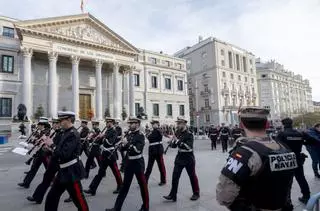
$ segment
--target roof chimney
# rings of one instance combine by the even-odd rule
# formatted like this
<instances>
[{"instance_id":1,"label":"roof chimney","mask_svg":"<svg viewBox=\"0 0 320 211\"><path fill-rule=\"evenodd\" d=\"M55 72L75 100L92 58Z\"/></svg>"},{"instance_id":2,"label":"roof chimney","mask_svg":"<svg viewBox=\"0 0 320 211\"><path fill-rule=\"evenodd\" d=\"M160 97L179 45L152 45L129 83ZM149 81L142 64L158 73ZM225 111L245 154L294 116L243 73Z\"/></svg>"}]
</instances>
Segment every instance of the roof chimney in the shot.
<instances>
[{"instance_id":1,"label":"roof chimney","mask_svg":"<svg viewBox=\"0 0 320 211\"><path fill-rule=\"evenodd\" d=\"M203 37L201 35L198 37L198 41L199 43L203 41Z\"/></svg>"}]
</instances>

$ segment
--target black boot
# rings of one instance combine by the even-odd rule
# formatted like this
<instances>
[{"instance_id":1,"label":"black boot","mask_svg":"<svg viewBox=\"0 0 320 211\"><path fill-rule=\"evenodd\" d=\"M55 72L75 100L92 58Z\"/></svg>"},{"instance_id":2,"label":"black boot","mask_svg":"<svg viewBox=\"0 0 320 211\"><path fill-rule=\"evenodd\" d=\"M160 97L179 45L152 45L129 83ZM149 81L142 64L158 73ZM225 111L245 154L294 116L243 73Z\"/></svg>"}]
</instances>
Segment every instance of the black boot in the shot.
<instances>
[{"instance_id":1,"label":"black boot","mask_svg":"<svg viewBox=\"0 0 320 211\"><path fill-rule=\"evenodd\" d=\"M18 183L18 186L28 189L29 187L29 185L28 185L23 182L22 183Z\"/></svg>"},{"instance_id":2,"label":"black boot","mask_svg":"<svg viewBox=\"0 0 320 211\"><path fill-rule=\"evenodd\" d=\"M161 182L157 185L162 186L166 185L166 182Z\"/></svg>"},{"instance_id":3,"label":"black boot","mask_svg":"<svg viewBox=\"0 0 320 211\"><path fill-rule=\"evenodd\" d=\"M63 201L66 203L69 203L73 201L71 197L69 197Z\"/></svg>"},{"instance_id":4,"label":"black boot","mask_svg":"<svg viewBox=\"0 0 320 211\"><path fill-rule=\"evenodd\" d=\"M96 193L90 189L86 190L85 190L82 192L89 194L93 196L97 194Z\"/></svg>"},{"instance_id":5,"label":"black boot","mask_svg":"<svg viewBox=\"0 0 320 211\"><path fill-rule=\"evenodd\" d=\"M303 197L299 197L298 199L301 203L306 204L307 204L310 197L304 196Z\"/></svg>"},{"instance_id":6,"label":"black boot","mask_svg":"<svg viewBox=\"0 0 320 211\"><path fill-rule=\"evenodd\" d=\"M41 202L36 201L32 196L28 196L26 199L31 202L35 202L37 204L41 204Z\"/></svg>"},{"instance_id":7,"label":"black boot","mask_svg":"<svg viewBox=\"0 0 320 211\"><path fill-rule=\"evenodd\" d=\"M120 187L117 187L117 189L113 191L113 194L118 194L120 191Z\"/></svg>"},{"instance_id":8,"label":"black boot","mask_svg":"<svg viewBox=\"0 0 320 211\"><path fill-rule=\"evenodd\" d=\"M314 173L316 178L320 178L320 174L317 172Z\"/></svg>"},{"instance_id":9,"label":"black boot","mask_svg":"<svg viewBox=\"0 0 320 211\"><path fill-rule=\"evenodd\" d=\"M190 199L190 200L195 201L199 199L200 197L200 195L198 194L193 194L191 198Z\"/></svg>"},{"instance_id":10,"label":"black boot","mask_svg":"<svg viewBox=\"0 0 320 211\"><path fill-rule=\"evenodd\" d=\"M177 200L176 196L173 196L169 195L167 196L163 196L163 198L169 201L177 202L175 201Z\"/></svg>"}]
</instances>

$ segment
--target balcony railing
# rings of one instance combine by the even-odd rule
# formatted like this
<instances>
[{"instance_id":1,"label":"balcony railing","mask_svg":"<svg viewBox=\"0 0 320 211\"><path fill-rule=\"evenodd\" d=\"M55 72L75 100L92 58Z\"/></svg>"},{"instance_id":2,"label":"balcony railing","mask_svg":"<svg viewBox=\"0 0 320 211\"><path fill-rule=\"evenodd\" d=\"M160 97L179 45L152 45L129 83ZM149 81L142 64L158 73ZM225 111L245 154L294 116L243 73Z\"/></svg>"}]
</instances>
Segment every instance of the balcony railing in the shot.
<instances>
[{"instance_id":1,"label":"balcony railing","mask_svg":"<svg viewBox=\"0 0 320 211\"><path fill-rule=\"evenodd\" d=\"M238 95L239 97L243 97L244 95L244 93L241 89L239 92L238 90Z\"/></svg>"},{"instance_id":2,"label":"balcony railing","mask_svg":"<svg viewBox=\"0 0 320 211\"><path fill-rule=\"evenodd\" d=\"M200 94L202 96L207 96L211 94L211 90L206 90L208 91L201 91Z\"/></svg>"},{"instance_id":3,"label":"balcony railing","mask_svg":"<svg viewBox=\"0 0 320 211\"><path fill-rule=\"evenodd\" d=\"M213 108L210 106L204 106L206 107L201 107L201 109L202 111L207 110L211 110Z\"/></svg>"},{"instance_id":4,"label":"balcony railing","mask_svg":"<svg viewBox=\"0 0 320 211\"><path fill-rule=\"evenodd\" d=\"M237 91L235 90L231 90L231 94L232 96L236 96L237 95Z\"/></svg>"}]
</instances>

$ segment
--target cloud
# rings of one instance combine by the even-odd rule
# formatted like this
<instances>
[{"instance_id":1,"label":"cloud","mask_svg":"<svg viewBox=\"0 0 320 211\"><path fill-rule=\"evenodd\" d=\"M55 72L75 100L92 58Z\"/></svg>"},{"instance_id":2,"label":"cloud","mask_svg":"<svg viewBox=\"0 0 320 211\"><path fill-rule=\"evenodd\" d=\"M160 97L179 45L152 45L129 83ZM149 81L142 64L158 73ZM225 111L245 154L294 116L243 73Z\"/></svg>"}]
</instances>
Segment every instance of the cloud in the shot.
<instances>
[{"instance_id":1,"label":"cloud","mask_svg":"<svg viewBox=\"0 0 320 211\"><path fill-rule=\"evenodd\" d=\"M113 0L85 0L87 3L85 9L137 47L158 51L163 51L171 54L189 45L195 44L199 35L204 37L213 36L226 41L253 52L256 56L266 60L275 59L282 63L285 67L310 79L313 90L314 99L320 100L320 94L315 91L320 89L319 79L320 75L318 62L320 54L320 0L281 0L230 0L226 1L222 0L130 0L123 1ZM80 13L80 0L25 0L23 5L20 0L0 0L1 7L6 9L2 11L2 15L23 19L27 19Z\"/></svg>"}]
</instances>

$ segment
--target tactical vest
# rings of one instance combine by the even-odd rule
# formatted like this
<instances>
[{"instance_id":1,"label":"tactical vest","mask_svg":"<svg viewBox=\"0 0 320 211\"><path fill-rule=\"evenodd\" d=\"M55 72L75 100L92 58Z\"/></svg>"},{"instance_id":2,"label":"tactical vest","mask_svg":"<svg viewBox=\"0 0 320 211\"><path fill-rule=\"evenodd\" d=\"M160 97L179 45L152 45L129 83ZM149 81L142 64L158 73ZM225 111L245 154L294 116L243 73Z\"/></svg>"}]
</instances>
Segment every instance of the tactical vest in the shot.
<instances>
[{"instance_id":1,"label":"tactical vest","mask_svg":"<svg viewBox=\"0 0 320 211\"><path fill-rule=\"evenodd\" d=\"M268 209L272 210L279 209L283 207L287 201L288 191L291 187L291 183L293 178L294 173L294 169L297 168L297 162L295 154L290 150L286 148L280 144L280 149L276 150L271 149L262 144L255 141L249 141L243 145L252 149L258 153L262 161L262 166L259 172L255 175L250 178L242 187L238 198L246 199L247 203L252 205L256 208L263 209Z\"/></svg>"}]
</instances>

